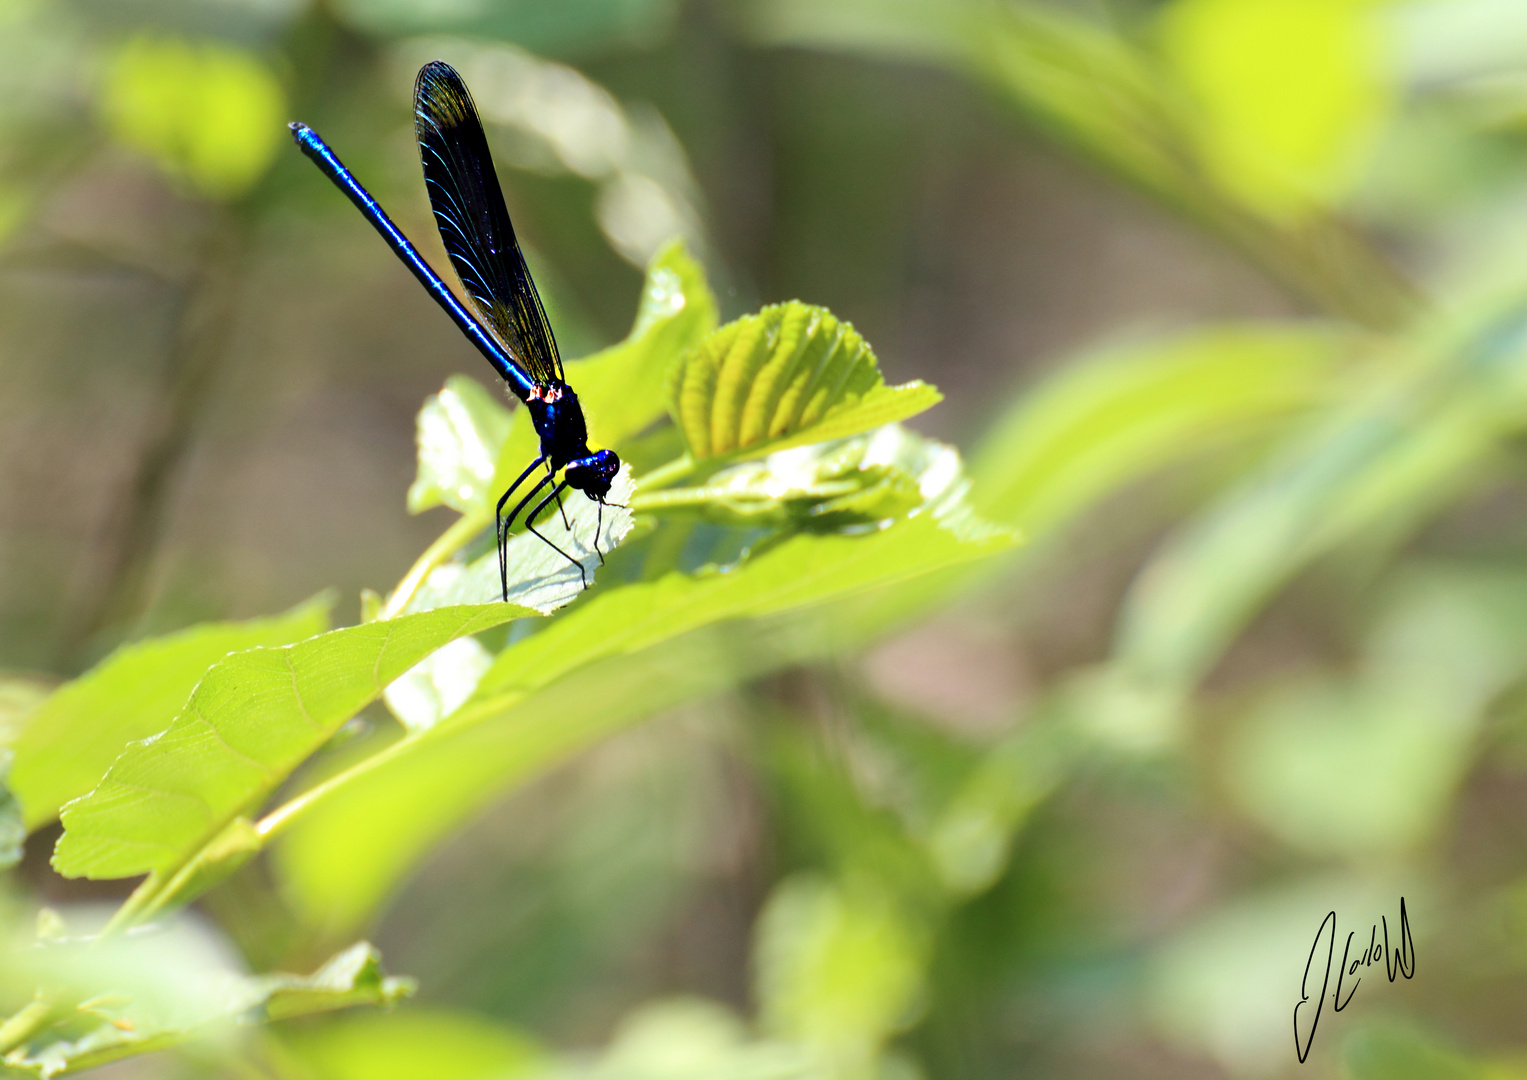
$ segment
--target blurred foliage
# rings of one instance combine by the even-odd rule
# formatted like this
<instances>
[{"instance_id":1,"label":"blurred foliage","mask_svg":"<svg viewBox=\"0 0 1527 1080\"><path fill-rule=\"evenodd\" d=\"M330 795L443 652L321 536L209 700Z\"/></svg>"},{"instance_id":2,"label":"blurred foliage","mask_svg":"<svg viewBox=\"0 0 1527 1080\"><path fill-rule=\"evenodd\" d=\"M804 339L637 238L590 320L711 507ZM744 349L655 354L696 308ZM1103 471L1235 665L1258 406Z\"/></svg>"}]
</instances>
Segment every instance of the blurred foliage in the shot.
<instances>
[{"instance_id":1,"label":"blurred foliage","mask_svg":"<svg viewBox=\"0 0 1527 1080\"><path fill-rule=\"evenodd\" d=\"M0 6L0 411L0 868L0 1071L49 1077L127 1057L110 1076L983 1078L1013 1076L1519 1076L1527 982L1522 855L1527 527L1521 436L1527 421L1527 12L1497 0L572 0L554 4L269 0L13 0ZM534 436L335 193L283 144L285 120L312 120L434 260L406 104L412 70L436 55L458 65L479 98L509 200L589 419L591 439L626 461L610 508L568 498L565 541L594 583L528 534L510 539L508 605L488 535L497 495L533 455ZM1312 936L1329 910L1358 943L1405 896L1421 959L1414 981L1364 974L1352 1010L1326 1012L1305 1067L1287 1037ZM1110 273L1147 298L1200 289L1186 309L1109 299ZM1048 305L1062 307L1063 343L1024 335ZM399 450L415 413L415 478L405 495ZM327 588L364 591L356 625Z\"/></svg>"},{"instance_id":2,"label":"blurred foliage","mask_svg":"<svg viewBox=\"0 0 1527 1080\"><path fill-rule=\"evenodd\" d=\"M181 41L140 38L125 43L108 61L100 98L105 124L114 137L147 154L169 172L186 177L200 190L214 197L233 197L248 191L270 165L280 144L279 129L286 109L278 79L254 57L217 45L190 46Z\"/></svg>"}]
</instances>

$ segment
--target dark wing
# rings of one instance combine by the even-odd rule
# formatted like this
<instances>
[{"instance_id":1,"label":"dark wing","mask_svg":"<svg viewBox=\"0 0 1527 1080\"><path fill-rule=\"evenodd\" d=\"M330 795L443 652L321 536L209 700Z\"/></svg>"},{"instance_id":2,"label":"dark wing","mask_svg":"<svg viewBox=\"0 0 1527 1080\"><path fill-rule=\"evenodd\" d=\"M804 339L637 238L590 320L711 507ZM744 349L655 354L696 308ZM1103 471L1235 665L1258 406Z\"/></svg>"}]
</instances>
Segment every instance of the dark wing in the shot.
<instances>
[{"instance_id":1,"label":"dark wing","mask_svg":"<svg viewBox=\"0 0 1527 1080\"><path fill-rule=\"evenodd\" d=\"M434 61L421 68L415 86L416 130L426 185L445 248L474 310L491 332L536 383L562 380L562 369L553 335L518 243L502 195L479 117L467 88L458 73L444 62Z\"/></svg>"}]
</instances>

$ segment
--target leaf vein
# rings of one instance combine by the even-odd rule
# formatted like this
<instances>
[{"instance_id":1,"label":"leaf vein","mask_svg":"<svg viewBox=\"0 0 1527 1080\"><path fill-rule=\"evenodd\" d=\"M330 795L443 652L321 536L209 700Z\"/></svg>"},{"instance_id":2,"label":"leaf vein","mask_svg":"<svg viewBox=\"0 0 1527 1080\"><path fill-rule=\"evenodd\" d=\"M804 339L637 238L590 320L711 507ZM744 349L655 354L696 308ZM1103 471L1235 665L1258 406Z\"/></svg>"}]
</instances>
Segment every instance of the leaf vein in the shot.
<instances>
[{"instance_id":1,"label":"leaf vein","mask_svg":"<svg viewBox=\"0 0 1527 1080\"><path fill-rule=\"evenodd\" d=\"M298 678L292 656L292 649L285 649L283 653L291 678L293 697L300 713L314 729L323 730L320 722L311 715L302 697L298 684Z\"/></svg>"}]
</instances>

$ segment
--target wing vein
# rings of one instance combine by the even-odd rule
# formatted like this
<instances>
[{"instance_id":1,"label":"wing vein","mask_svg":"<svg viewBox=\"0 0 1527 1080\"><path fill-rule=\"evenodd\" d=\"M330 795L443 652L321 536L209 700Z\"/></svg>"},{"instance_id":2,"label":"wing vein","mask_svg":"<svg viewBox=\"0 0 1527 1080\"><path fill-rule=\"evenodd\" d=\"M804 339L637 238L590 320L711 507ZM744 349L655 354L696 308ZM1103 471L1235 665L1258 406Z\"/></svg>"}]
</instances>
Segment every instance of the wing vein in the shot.
<instances>
[{"instance_id":1,"label":"wing vein","mask_svg":"<svg viewBox=\"0 0 1527 1080\"><path fill-rule=\"evenodd\" d=\"M416 131L426 186L442 241L469 303L483 324L534 382L544 384L562 380L562 368L553 333L520 248L502 196L480 119L464 82L452 67L437 60L421 68L415 86Z\"/></svg>"}]
</instances>

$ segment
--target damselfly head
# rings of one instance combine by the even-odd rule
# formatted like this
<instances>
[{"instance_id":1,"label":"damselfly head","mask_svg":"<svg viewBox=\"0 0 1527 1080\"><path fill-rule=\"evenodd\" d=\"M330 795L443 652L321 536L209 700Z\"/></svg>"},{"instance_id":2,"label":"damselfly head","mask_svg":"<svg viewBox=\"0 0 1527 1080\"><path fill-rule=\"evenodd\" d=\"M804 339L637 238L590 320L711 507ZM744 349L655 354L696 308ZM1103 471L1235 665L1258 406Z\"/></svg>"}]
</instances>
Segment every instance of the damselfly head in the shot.
<instances>
[{"instance_id":1,"label":"damselfly head","mask_svg":"<svg viewBox=\"0 0 1527 1080\"><path fill-rule=\"evenodd\" d=\"M569 486L584 493L591 499L602 500L609 493L614 479L620 468L620 460L613 450L604 449L570 462L566 467L564 477Z\"/></svg>"}]
</instances>

